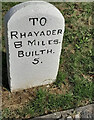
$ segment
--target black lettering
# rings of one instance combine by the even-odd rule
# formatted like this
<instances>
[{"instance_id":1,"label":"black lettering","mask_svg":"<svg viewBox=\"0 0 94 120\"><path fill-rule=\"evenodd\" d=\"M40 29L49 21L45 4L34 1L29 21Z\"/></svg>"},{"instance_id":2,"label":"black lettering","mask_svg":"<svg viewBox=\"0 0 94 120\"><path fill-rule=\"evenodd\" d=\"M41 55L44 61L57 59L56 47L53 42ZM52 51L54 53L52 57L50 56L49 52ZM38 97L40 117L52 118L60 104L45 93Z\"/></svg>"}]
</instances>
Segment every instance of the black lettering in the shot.
<instances>
[{"instance_id":1,"label":"black lettering","mask_svg":"<svg viewBox=\"0 0 94 120\"><path fill-rule=\"evenodd\" d=\"M33 21L33 25L35 25L35 22L38 21L38 18L29 18L29 21L33 20L31 21Z\"/></svg>"},{"instance_id":2,"label":"black lettering","mask_svg":"<svg viewBox=\"0 0 94 120\"><path fill-rule=\"evenodd\" d=\"M36 40L32 40L34 41L28 41L28 45L33 46L31 45L36 45Z\"/></svg>"},{"instance_id":3,"label":"black lettering","mask_svg":"<svg viewBox=\"0 0 94 120\"><path fill-rule=\"evenodd\" d=\"M45 44L45 42L43 40L42 43L43 47Z\"/></svg>"},{"instance_id":4,"label":"black lettering","mask_svg":"<svg viewBox=\"0 0 94 120\"><path fill-rule=\"evenodd\" d=\"M35 55L39 55L37 51L35 51Z\"/></svg>"},{"instance_id":5,"label":"black lettering","mask_svg":"<svg viewBox=\"0 0 94 120\"><path fill-rule=\"evenodd\" d=\"M52 42L54 42L54 44L58 44L59 43L58 39L56 39Z\"/></svg>"},{"instance_id":6,"label":"black lettering","mask_svg":"<svg viewBox=\"0 0 94 120\"><path fill-rule=\"evenodd\" d=\"M26 33L24 32L25 33L20 33L20 38L25 37L26 39Z\"/></svg>"},{"instance_id":7,"label":"black lettering","mask_svg":"<svg viewBox=\"0 0 94 120\"><path fill-rule=\"evenodd\" d=\"M18 32L16 31L11 31L11 39L13 39L13 37L17 38L18 40Z\"/></svg>"},{"instance_id":8,"label":"black lettering","mask_svg":"<svg viewBox=\"0 0 94 120\"><path fill-rule=\"evenodd\" d=\"M39 58L35 58L33 62L31 62L35 65L39 63Z\"/></svg>"},{"instance_id":9,"label":"black lettering","mask_svg":"<svg viewBox=\"0 0 94 120\"><path fill-rule=\"evenodd\" d=\"M29 32L28 34L28 38L30 36L32 36L32 32Z\"/></svg>"},{"instance_id":10,"label":"black lettering","mask_svg":"<svg viewBox=\"0 0 94 120\"><path fill-rule=\"evenodd\" d=\"M54 40L48 40L48 44L51 45L51 42Z\"/></svg>"},{"instance_id":11,"label":"black lettering","mask_svg":"<svg viewBox=\"0 0 94 120\"><path fill-rule=\"evenodd\" d=\"M37 34L34 30L35 35L37 36L39 32L38 30Z\"/></svg>"},{"instance_id":12,"label":"black lettering","mask_svg":"<svg viewBox=\"0 0 94 120\"><path fill-rule=\"evenodd\" d=\"M45 35L43 30L40 34L40 36L42 35L46 36Z\"/></svg>"},{"instance_id":13,"label":"black lettering","mask_svg":"<svg viewBox=\"0 0 94 120\"><path fill-rule=\"evenodd\" d=\"M38 45L39 47L40 43L38 40Z\"/></svg>"},{"instance_id":14,"label":"black lettering","mask_svg":"<svg viewBox=\"0 0 94 120\"><path fill-rule=\"evenodd\" d=\"M47 54L50 53L52 53L52 49L48 50L47 49Z\"/></svg>"},{"instance_id":15,"label":"black lettering","mask_svg":"<svg viewBox=\"0 0 94 120\"><path fill-rule=\"evenodd\" d=\"M46 34L49 36L51 33L50 29L49 31L48 29Z\"/></svg>"},{"instance_id":16,"label":"black lettering","mask_svg":"<svg viewBox=\"0 0 94 120\"><path fill-rule=\"evenodd\" d=\"M25 53L26 57L29 57L31 54L31 52L27 52Z\"/></svg>"},{"instance_id":17,"label":"black lettering","mask_svg":"<svg viewBox=\"0 0 94 120\"><path fill-rule=\"evenodd\" d=\"M57 32L57 34L62 34L62 29L59 29Z\"/></svg>"},{"instance_id":18,"label":"black lettering","mask_svg":"<svg viewBox=\"0 0 94 120\"><path fill-rule=\"evenodd\" d=\"M43 26L46 24L47 20L45 17L42 17L40 20L40 25Z\"/></svg>"},{"instance_id":19,"label":"black lettering","mask_svg":"<svg viewBox=\"0 0 94 120\"><path fill-rule=\"evenodd\" d=\"M34 56L34 51L32 51L32 56Z\"/></svg>"},{"instance_id":20,"label":"black lettering","mask_svg":"<svg viewBox=\"0 0 94 120\"><path fill-rule=\"evenodd\" d=\"M22 46L22 41L16 41L18 42L14 42L15 49L16 48L21 48Z\"/></svg>"},{"instance_id":21,"label":"black lettering","mask_svg":"<svg viewBox=\"0 0 94 120\"><path fill-rule=\"evenodd\" d=\"M22 51L18 51L18 57L23 57L24 56L24 52Z\"/></svg>"},{"instance_id":22,"label":"black lettering","mask_svg":"<svg viewBox=\"0 0 94 120\"><path fill-rule=\"evenodd\" d=\"M47 50L40 50L41 54L45 54L43 53Z\"/></svg>"},{"instance_id":23,"label":"black lettering","mask_svg":"<svg viewBox=\"0 0 94 120\"><path fill-rule=\"evenodd\" d=\"M56 35L56 30L52 30L52 35Z\"/></svg>"}]
</instances>

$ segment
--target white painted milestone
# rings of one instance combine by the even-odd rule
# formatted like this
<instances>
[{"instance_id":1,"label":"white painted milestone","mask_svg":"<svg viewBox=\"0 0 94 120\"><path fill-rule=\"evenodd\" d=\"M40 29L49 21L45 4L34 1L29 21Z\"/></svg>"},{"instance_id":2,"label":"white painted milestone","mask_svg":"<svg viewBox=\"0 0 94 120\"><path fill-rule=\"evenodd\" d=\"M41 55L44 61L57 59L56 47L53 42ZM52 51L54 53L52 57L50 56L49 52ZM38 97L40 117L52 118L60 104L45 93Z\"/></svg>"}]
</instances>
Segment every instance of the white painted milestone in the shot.
<instances>
[{"instance_id":1,"label":"white painted milestone","mask_svg":"<svg viewBox=\"0 0 94 120\"><path fill-rule=\"evenodd\" d=\"M58 72L60 56L62 47L62 43L64 31L65 21L64 23L64 18L60 12L56 7L49 3L42 1L29 1L17 5L10 9L6 15L5 18L6 41L7 55L7 60L8 74L10 87L11 91L15 91L20 89L24 89L42 85L49 84L55 81Z\"/></svg>"}]
</instances>

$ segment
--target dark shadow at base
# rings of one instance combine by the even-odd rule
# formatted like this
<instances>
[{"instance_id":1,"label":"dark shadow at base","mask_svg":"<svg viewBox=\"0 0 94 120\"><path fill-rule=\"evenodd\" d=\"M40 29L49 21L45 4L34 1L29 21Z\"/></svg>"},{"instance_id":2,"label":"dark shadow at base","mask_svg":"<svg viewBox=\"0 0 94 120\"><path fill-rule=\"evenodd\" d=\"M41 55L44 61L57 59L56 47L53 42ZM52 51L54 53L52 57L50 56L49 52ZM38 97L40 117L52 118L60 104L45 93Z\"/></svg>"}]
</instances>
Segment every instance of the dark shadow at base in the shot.
<instances>
[{"instance_id":1,"label":"dark shadow at base","mask_svg":"<svg viewBox=\"0 0 94 120\"><path fill-rule=\"evenodd\" d=\"M6 57L6 53L4 52L2 52L2 86L6 88L6 89L10 91L9 82L8 84L8 79L7 68Z\"/></svg>"}]
</instances>

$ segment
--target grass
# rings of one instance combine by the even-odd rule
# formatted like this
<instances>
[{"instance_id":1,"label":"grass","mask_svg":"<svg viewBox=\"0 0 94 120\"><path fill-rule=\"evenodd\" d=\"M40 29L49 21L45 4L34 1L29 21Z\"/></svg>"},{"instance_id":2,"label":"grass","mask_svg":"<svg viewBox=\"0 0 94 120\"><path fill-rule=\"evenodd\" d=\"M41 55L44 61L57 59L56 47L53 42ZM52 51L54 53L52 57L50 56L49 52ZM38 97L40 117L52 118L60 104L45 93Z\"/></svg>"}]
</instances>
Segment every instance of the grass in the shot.
<instances>
[{"instance_id":1,"label":"grass","mask_svg":"<svg viewBox=\"0 0 94 120\"><path fill-rule=\"evenodd\" d=\"M35 95L34 99L25 104L22 109L19 108L14 111L11 110L7 108L3 109L3 118L8 118L8 117L12 118L15 117L28 118L50 113L57 111L64 110L72 108L75 108L79 106L83 106L94 102L94 93L93 95L94 88L94 80L93 82L94 76L94 47L93 49L94 43L93 39L94 37L94 33L92 16L93 12L92 7L93 9L92 3L51 3L53 4L59 9L64 16L66 22L66 26L64 34L64 37L60 62L59 72L58 73L56 82L50 86L54 89L55 88L60 90L62 92L59 94L55 93L51 93L50 90L45 87L38 88ZM7 10L13 6L19 3L3 3L3 9L2 7L3 13L3 17ZM3 40L3 51L5 48L4 41L4 37ZM3 62L3 66L5 66L5 65L4 60ZM5 59L4 56L3 59Z\"/></svg>"}]
</instances>

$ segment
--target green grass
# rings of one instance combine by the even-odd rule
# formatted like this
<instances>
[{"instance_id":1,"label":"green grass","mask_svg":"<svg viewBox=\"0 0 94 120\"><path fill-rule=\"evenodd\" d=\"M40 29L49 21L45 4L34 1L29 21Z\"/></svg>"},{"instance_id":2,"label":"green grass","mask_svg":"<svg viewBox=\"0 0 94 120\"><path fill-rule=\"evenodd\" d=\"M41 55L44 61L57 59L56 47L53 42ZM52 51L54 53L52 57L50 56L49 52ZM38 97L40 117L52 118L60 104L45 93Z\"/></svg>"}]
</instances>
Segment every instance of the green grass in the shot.
<instances>
[{"instance_id":1,"label":"green grass","mask_svg":"<svg viewBox=\"0 0 94 120\"><path fill-rule=\"evenodd\" d=\"M36 92L36 97L31 101L24 106L22 110L18 109L14 111L7 109L3 110L3 118L19 116L23 118L26 118L28 114L31 117L33 117L53 112L72 108L77 108L75 107L81 106L92 103L94 100L94 93L93 95L94 89L94 81L93 83L94 75L94 40L93 42L94 37L94 33L92 16L93 12L92 7L92 3L51 3L53 4L59 9L64 16L66 24L65 32L64 33L64 37L60 62L59 73L58 71L57 79L53 86L63 91L62 85L66 88L66 92L65 94L61 94L51 93L45 88L39 88ZM17 3L3 3L3 9L4 15L7 10L11 7L15 5ZM4 38L3 40L3 50L5 46L4 43Z\"/></svg>"}]
</instances>

